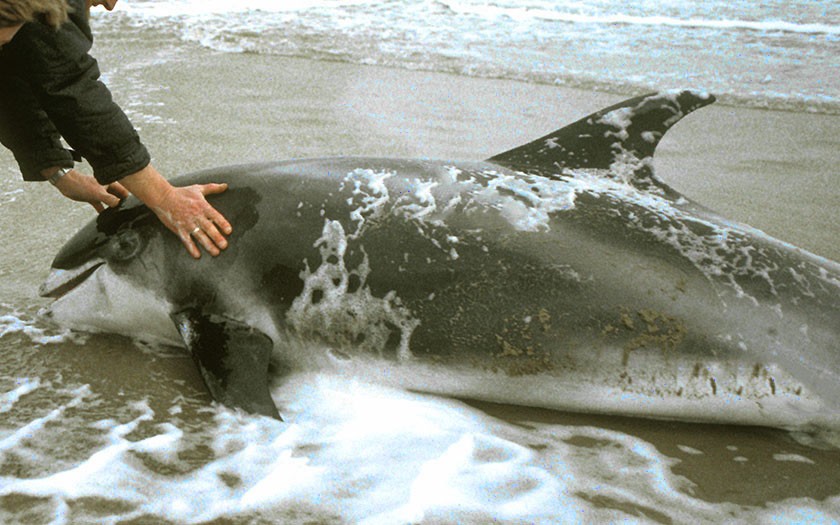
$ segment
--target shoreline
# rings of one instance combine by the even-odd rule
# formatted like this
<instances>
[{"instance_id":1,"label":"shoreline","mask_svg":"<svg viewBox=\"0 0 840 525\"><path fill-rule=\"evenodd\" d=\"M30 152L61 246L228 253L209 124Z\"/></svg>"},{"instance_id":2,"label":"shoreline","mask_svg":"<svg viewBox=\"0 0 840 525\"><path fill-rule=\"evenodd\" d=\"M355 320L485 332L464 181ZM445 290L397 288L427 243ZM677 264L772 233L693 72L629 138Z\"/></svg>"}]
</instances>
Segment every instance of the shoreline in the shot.
<instances>
[{"instance_id":1,"label":"shoreline","mask_svg":"<svg viewBox=\"0 0 840 525\"><path fill-rule=\"evenodd\" d=\"M778 106L771 106L769 101L755 101L751 103L749 97L728 93L719 93L713 90L707 90L701 86L681 85L663 85L658 91L656 88L630 85L620 86L594 81L576 84L559 80L552 81L488 75L472 75L451 71L436 70L431 68L406 68L389 64L371 64L346 60L322 58L313 58L300 56L263 54L263 56L279 59L301 60L363 67L380 68L411 73L422 73L451 76L459 78L481 80L522 83L522 84L609 95L624 99L651 94L661 91L690 89L694 90L707 91L717 98L715 105L719 107L748 110L810 115L840 116L840 105L830 105L826 110L810 106L797 107L797 103L805 105L806 103L793 99L789 105L780 102ZM247 52L229 52L201 47L209 52L224 54L252 54ZM781 95L777 100L781 101L789 100Z\"/></svg>"},{"instance_id":2,"label":"shoreline","mask_svg":"<svg viewBox=\"0 0 840 525\"><path fill-rule=\"evenodd\" d=\"M455 78L519 83L527 85L609 95L624 99L651 94L662 91L690 89L709 92L717 98L714 106L735 109L821 116L840 116L840 104L823 111L812 106L796 107L796 103L807 104L793 99L789 105L781 103L777 106L771 106L769 101L753 101L745 96L708 90L702 86L682 85L664 85L659 89L649 87L629 85L621 86L593 81L576 84L558 79L554 81L476 74L472 75L454 71L436 70L432 68L421 68L401 67L397 65L368 63L322 57L311 57L241 51L222 51L191 42L182 42L183 45L193 46L206 52L221 55L252 55L261 56L267 59L304 61L364 68L379 68L398 72L450 76ZM779 101L787 100L786 96L778 96Z\"/></svg>"}]
</instances>

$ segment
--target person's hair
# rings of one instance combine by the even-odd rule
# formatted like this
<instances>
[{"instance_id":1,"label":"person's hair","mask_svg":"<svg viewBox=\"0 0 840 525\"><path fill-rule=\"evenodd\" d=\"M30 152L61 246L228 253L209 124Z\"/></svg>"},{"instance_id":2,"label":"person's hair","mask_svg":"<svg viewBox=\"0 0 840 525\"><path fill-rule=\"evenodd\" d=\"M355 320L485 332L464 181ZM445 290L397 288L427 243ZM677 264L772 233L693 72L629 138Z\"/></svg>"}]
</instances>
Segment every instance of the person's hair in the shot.
<instances>
[{"instance_id":1,"label":"person's hair","mask_svg":"<svg viewBox=\"0 0 840 525\"><path fill-rule=\"evenodd\" d=\"M19 24L40 20L52 27L57 28L67 20L69 7L66 0L0 0L0 28L15 26Z\"/></svg>"}]
</instances>

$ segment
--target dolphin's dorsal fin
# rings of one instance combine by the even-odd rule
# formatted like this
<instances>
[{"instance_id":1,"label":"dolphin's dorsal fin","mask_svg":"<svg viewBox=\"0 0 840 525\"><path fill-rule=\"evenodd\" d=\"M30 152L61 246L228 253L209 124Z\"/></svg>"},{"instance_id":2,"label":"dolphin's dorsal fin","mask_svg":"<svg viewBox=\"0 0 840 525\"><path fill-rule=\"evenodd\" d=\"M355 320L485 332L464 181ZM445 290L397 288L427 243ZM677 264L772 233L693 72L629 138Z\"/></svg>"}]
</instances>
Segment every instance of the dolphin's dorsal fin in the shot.
<instances>
[{"instance_id":1,"label":"dolphin's dorsal fin","mask_svg":"<svg viewBox=\"0 0 840 525\"><path fill-rule=\"evenodd\" d=\"M639 161L652 157L659 142L666 131L690 112L715 102L713 95L691 91L675 91L652 94L633 98L602 110L532 142L492 157L487 161L516 169L556 170L589 168L596 169L610 169L616 161L632 157Z\"/></svg>"},{"instance_id":2,"label":"dolphin's dorsal fin","mask_svg":"<svg viewBox=\"0 0 840 525\"><path fill-rule=\"evenodd\" d=\"M214 314L207 314L197 308L186 308L170 315L198 367L205 384L214 399L226 406L282 420L270 395L268 381L268 369L273 346L272 340L265 334L238 321Z\"/></svg>"}]
</instances>

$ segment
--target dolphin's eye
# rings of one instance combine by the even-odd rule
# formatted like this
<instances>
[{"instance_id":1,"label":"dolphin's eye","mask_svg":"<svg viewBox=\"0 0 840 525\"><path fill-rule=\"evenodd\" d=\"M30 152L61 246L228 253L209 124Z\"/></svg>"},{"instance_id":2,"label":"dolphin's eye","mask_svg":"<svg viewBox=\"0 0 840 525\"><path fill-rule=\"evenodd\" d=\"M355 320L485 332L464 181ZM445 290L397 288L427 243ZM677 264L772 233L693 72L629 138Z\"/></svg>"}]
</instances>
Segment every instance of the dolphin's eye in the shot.
<instances>
[{"instance_id":1,"label":"dolphin's eye","mask_svg":"<svg viewBox=\"0 0 840 525\"><path fill-rule=\"evenodd\" d=\"M139 252L142 247L142 237L137 231L130 229L119 231L111 240L108 251L109 259L119 261L125 261L133 257Z\"/></svg>"}]
</instances>

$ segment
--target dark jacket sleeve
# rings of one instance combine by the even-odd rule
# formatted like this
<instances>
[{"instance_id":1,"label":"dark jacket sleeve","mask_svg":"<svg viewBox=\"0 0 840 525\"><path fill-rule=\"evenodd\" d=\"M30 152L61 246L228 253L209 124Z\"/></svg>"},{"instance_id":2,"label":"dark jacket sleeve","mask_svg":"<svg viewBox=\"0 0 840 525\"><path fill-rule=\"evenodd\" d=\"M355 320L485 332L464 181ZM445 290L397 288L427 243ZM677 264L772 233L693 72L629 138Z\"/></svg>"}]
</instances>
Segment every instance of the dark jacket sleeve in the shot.
<instances>
[{"instance_id":1,"label":"dark jacket sleeve","mask_svg":"<svg viewBox=\"0 0 840 525\"><path fill-rule=\"evenodd\" d=\"M50 167L72 167L74 163L70 152L65 149L60 140L60 135L32 93L27 83L15 76L4 74L0 83L0 143L12 151L19 165L24 179L28 181L45 181L39 172ZM6 72L4 65L0 62L0 71Z\"/></svg>"},{"instance_id":2,"label":"dark jacket sleeve","mask_svg":"<svg viewBox=\"0 0 840 525\"><path fill-rule=\"evenodd\" d=\"M56 31L43 24L35 22L25 24L2 52L14 74L31 88L32 96L44 114L28 112L4 126L18 132L23 138L38 133L41 137L40 142L30 142L21 146L25 139L9 140L17 159L39 157L31 164L49 167L46 157L56 154L56 150L42 148L45 140L54 141L56 133L43 122L42 114L46 116L67 143L89 161L99 182L106 184L138 171L149 164L150 157L126 115L113 100L108 89L99 79L100 74L97 62L88 54L92 42L84 0L74 0L69 3L75 8L71 18ZM12 99L2 105L17 104L20 99ZM24 132L19 131L26 126L32 126ZM32 151L37 144L41 145L36 152ZM25 165L20 166L26 177Z\"/></svg>"}]
</instances>

